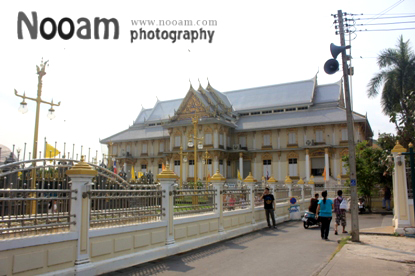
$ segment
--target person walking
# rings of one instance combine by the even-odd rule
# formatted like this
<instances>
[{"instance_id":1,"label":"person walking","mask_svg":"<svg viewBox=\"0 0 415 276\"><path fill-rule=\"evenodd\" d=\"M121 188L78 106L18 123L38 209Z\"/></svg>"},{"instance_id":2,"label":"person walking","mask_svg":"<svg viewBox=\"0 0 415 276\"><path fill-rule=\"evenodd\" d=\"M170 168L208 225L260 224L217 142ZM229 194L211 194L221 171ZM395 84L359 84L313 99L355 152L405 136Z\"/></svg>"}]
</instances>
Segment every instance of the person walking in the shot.
<instances>
[{"instance_id":1,"label":"person walking","mask_svg":"<svg viewBox=\"0 0 415 276\"><path fill-rule=\"evenodd\" d=\"M338 235L338 226L342 225L343 229L342 233L349 233L345 230L346 224L346 212L347 204L347 200L342 197L342 190L338 190L337 195L338 195L334 200L334 210L336 214L335 234L336 235ZM342 202L345 201L346 201L346 202Z\"/></svg>"},{"instance_id":2,"label":"person walking","mask_svg":"<svg viewBox=\"0 0 415 276\"><path fill-rule=\"evenodd\" d=\"M384 197L382 203L383 210L384 208L385 210L387 205L387 210L390 211L391 209L391 189L390 191L389 187L384 187Z\"/></svg>"},{"instance_id":3,"label":"person walking","mask_svg":"<svg viewBox=\"0 0 415 276\"><path fill-rule=\"evenodd\" d=\"M276 205L274 196L271 193L270 195L269 189L270 188L266 187L263 194L260 199L260 200L264 200L264 206L268 227L271 228L270 219L270 215L272 220L273 226L273 228L277 229L276 225L274 212L276 209Z\"/></svg>"},{"instance_id":4,"label":"person walking","mask_svg":"<svg viewBox=\"0 0 415 276\"><path fill-rule=\"evenodd\" d=\"M330 225L332 218L333 202L331 199L327 199L327 192L326 190L322 192L322 195L323 199L318 202L317 212L319 221L322 223L321 228L321 238L325 240L328 240L329 231Z\"/></svg>"}]
</instances>

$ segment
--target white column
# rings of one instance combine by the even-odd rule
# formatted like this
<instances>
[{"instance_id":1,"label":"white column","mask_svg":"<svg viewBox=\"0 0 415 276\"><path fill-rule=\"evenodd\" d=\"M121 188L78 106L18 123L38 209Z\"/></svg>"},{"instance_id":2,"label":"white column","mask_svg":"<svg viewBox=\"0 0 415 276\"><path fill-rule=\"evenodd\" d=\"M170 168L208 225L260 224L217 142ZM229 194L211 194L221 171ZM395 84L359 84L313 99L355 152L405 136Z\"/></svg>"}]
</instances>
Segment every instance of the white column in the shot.
<instances>
[{"instance_id":1,"label":"white column","mask_svg":"<svg viewBox=\"0 0 415 276\"><path fill-rule=\"evenodd\" d=\"M166 245L170 245L175 243L174 236L173 211L174 213L173 202L173 187L172 185L177 178L177 177L173 172L169 170L169 166L168 168L156 177L159 179L163 192L162 201L163 214L162 212L162 221L167 221L166 241Z\"/></svg>"},{"instance_id":2,"label":"white column","mask_svg":"<svg viewBox=\"0 0 415 276\"><path fill-rule=\"evenodd\" d=\"M335 145L335 128L333 125L332 138L332 145Z\"/></svg>"},{"instance_id":3,"label":"white column","mask_svg":"<svg viewBox=\"0 0 415 276\"><path fill-rule=\"evenodd\" d=\"M305 159L306 163L305 161L306 165L306 180L309 181L310 179L310 166L309 151L310 150L306 149L306 157L305 155L306 161Z\"/></svg>"},{"instance_id":4,"label":"white column","mask_svg":"<svg viewBox=\"0 0 415 276\"><path fill-rule=\"evenodd\" d=\"M213 161L213 169L211 173L210 171L211 175L212 177L214 173L215 172L219 169L218 164L218 156L214 156Z\"/></svg>"},{"instance_id":5,"label":"white column","mask_svg":"<svg viewBox=\"0 0 415 276\"><path fill-rule=\"evenodd\" d=\"M215 129L213 135L213 144L214 148L219 148L219 140L218 129Z\"/></svg>"},{"instance_id":6,"label":"white column","mask_svg":"<svg viewBox=\"0 0 415 276\"><path fill-rule=\"evenodd\" d=\"M329 171L330 171L329 164L329 149L327 148L325 148L325 159L326 175L326 181L329 181L330 174Z\"/></svg>"},{"instance_id":7,"label":"white column","mask_svg":"<svg viewBox=\"0 0 415 276\"><path fill-rule=\"evenodd\" d=\"M239 170L242 180L243 178L243 153L239 153Z\"/></svg>"},{"instance_id":8,"label":"white column","mask_svg":"<svg viewBox=\"0 0 415 276\"><path fill-rule=\"evenodd\" d=\"M169 147L170 149L170 153L173 149L174 141L173 137L174 138L172 134L170 134L170 143Z\"/></svg>"},{"instance_id":9,"label":"white column","mask_svg":"<svg viewBox=\"0 0 415 276\"><path fill-rule=\"evenodd\" d=\"M278 181L282 181L283 179L281 176L281 153L279 153L278 156Z\"/></svg>"},{"instance_id":10,"label":"white column","mask_svg":"<svg viewBox=\"0 0 415 276\"><path fill-rule=\"evenodd\" d=\"M281 148L280 139L280 130L277 130L277 136L278 134L277 141L277 148L280 149Z\"/></svg>"},{"instance_id":11,"label":"white column","mask_svg":"<svg viewBox=\"0 0 415 276\"><path fill-rule=\"evenodd\" d=\"M334 163L333 170L333 177L337 178L338 175L337 170L338 166L337 153L333 153L333 165Z\"/></svg>"},{"instance_id":12,"label":"white column","mask_svg":"<svg viewBox=\"0 0 415 276\"><path fill-rule=\"evenodd\" d=\"M409 205L408 201L407 184L405 162L405 158L400 154L407 151L401 145L396 145L392 151L394 159L393 189L394 201L394 213L393 224L396 232L400 234L405 234L404 228L410 226L411 226L410 219Z\"/></svg>"},{"instance_id":13,"label":"white column","mask_svg":"<svg viewBox=\"0 0 415 276\"><path fill-rule=\"evenodd\" d=\"M253 135L253 144L252 149L256 149L256 133L254 130Z\"/></svg>"},{"instance_id":14,"label":"white column","mask_svg":"<svg viewBox=\"0 0 415 276\"><path fill-rule=\"evenodd\" d=\"M85 162L83 157L81 157L81 162L80 162L65 173L72 179L72 184L71 189L78 192L71 195L76 198L71 200L71 214L75 216L73 219L75 223L70 225L70 232L77 232L77 245L75 263L75 273L77 274L87 273L84 275L93 275L95 271L93 266L90 261L90 243L89 239L90 213L90 199L87 193L89 185L92 185L91 181L93 177L97 175L97 171L93 169Z\"/></svg>"},{"instance_id":15,"label":"white column","mask_svg":"<svg viewBox=\"0 0 415 276\"><path fill-rule=\"evenodd\" d=\"M223 199L222 192L224 184L226 179L221 175L218 176L220 177L216 177L216 173L211 179L212 185L213 183L213 188L216 190L215 201L217 207L215 211L215 213L219 215L218 219L219 223L218 231L221 232L225 231L224 230L223 215Z\"/></svg>"},{"instance_id":16,"label":"white column","mask_svg":"<svg viewBox=\"0 0 415 276\"><path fill-rule=\"evenodd\" d=\"M244 184L246 184L250 192L249 193L249 198L250 206L252 213L252 219L251 224L255 224L256 223L255 216L255 204L254 191L254 187L256 183L254 182L244 182Z\"/></svg>"},{"instance_id":17,"label":"white column","mask_svg":"<svg viewBox=\"0 0 415 276\"><path fill-rule=\"evenodd\" d=\"M198 167L198 179L203 179L204 172L203 170L204 168L202 167L205 167L201 165L203 165L202 162L202 158L198 157L198 165L197 163Z\"/></svg>"},{"instance_id":18,"label":"white column","mask_svg":"<svg viewBox=\"0 0 415 276\"><path fill-rule=\"evenodd\" d=\"M223 132L223 141L224 149L226 150L228 145L227 144L227 133L225 132Z\"/></svg>"}]
</instances>

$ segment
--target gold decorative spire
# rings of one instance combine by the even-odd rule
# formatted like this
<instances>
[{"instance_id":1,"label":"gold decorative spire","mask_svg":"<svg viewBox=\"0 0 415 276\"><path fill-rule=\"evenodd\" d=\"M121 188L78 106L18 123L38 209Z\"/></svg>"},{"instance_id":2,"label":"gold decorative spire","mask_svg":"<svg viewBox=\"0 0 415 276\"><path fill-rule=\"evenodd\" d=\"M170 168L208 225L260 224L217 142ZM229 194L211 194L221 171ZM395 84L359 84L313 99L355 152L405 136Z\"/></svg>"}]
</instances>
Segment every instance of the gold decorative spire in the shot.
<instances>
[{"instance_id":1,"label":"gold decorative spire","mask_svg":"<svg viewBox=\"0 0 415 276\"><path fill-rule=\"evenodd\" d=\"M300 180L296 183L299 184L304 184L304 181L301 177Z\"/></svg>"},{"instance_id":2,"label":"gold decorative spire","mask_svg":"<svg viewBox=\"0 0 415 276\"><path fill-rule=\"evenodd\" d=\"M278 181L272 176L268 179L268 183L277 183Z\"/></svg>"},{"instance_id":3,"label":"gold decorative spire","mask_svg":"<svg viewBox=\"0 0 415 276\"><path fill-rule=\"evenodd\" d=\"M406 149L401 145L400 145L399 141L397 141L395 146L392 150L391 152L402 153L402 152L406 152Z\"/></svg>"},{"instance_id":4,"label":"gold decorative spire","mask_svg":"<svg viewBox=\"0 0 415 276\"><path fill-rule=\"evenodd\" d=\"M220 173L218 169L215 174L209 179L213 180L217 180L221 181L222 180L226 180L226 178L222 175Z\"/></svg>"},{"instance_id":5,"label":"gold decorative spire","mask_svg":"<svg viewBox=\"0 0 415 276\"><path fill-rule=\"evenodd\" d=\"M288 176L290 175L287 175L284 182L287 184L292 184L292 179Z\"/></svg>"},{"instance_id":6,"label":"gold decorative spire","mask_svg":"<svg viewBox=\"0 0 415 276\"><path fill-rule=\"evenodd\" d=\"M97 175L97 171L95 170L89 165L85 162L85 156L83 155L82 154L80 162L73 166L70 170L66 171L66 173L68 176L75 175L90 175L94 176Z\"/></svg>"},{"instance_id":7,"label":"gold decorative spire","mask_svg":"<svg viewBox=\"0 0 415 276\"><path fill-rule=\"evenodd\" d=\"M255 179L254 178L252 175L251 171L248 176L243 180L243 182L252 183L254 183L258 181Z\"/></svg>"},{"instance_id":8,"label":"gold decorative spire","mask_svg":"<svg viewBox=\"0 0 415 276\"><path fill-rule=\"evenodd\" d=\"M312 174L310 177L310 181L309 179L308 184L315 184L314 180L314 176Z\"/></svg>"},{"instance_id":9,"label":"gold decorative spire","mask_svg":"<svg viewBox=\"0 0 415 276\"><path fill-rule=\"evenodd\" d=\"M169 165L167 162L166 166L165 170L164 170L159 174L157 176L158 179L169 178L173 178L178 179L178 177L171 169L170 171Z\"/></svg>"}]
</instances>

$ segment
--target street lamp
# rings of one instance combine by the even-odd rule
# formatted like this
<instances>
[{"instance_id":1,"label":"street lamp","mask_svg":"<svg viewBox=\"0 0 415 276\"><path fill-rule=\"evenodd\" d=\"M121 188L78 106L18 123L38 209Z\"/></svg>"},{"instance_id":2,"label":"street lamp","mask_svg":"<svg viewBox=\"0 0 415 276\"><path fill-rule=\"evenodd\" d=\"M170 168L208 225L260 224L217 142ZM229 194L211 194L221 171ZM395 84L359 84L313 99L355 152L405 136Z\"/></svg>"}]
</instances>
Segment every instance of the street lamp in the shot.
<instances>
[{"instance_id":1,"label":"street lamp","mask_svg":"<svg viewBox=\"0 0 415 276\"><path fill-rule=\"evenodd\" d=\"M197 116L193 116L195 117L192 117L192 122L194 130L193 136L189 134L188 148L194 147L194 189L197 189L197 149L201 150L203 149L203 145L202 140L203 142L203 137L199 138L198 135L197 130L199 118ZM195 142L196 142L199 141L197 147L195 146Z\"/></svg>"},{"instance_id":2,"label":"street lamp","mask_svg":"<svg viewBox=\"0 0 415 276\"><path fill-rule=\"evenodd\" d=\"M37 69L38 79L38 84L37 97L35 98L26 97L25 92L23 95L19 95L16 89L14 90L16 96L23 98L23 100L20 104L19 111L24 114L28 111L26 99L31 100L36 102L36 110L35 129L34 133L33 156L34 161L37 157L37 147L39 124L39 120L40 104L42 103L51 105L51 108L49 109L48 118L52 120L55 116L53 106L60 106L60 102L54 105L53 100L50 102L45 101L41 99L42 89L42 79L45 74L46 76L45 68L48 62L43 63L43 58L40 67L36 65ZM32 176L31 189L36 189L36 172L34 168L32 171ZM32 202L31 209L33 214L36 213L36 202L34 199ZM33 162L33 167L36 167L36 161ZM30 196L35 198L35 192Z\"/></svg>"}]
</instances>

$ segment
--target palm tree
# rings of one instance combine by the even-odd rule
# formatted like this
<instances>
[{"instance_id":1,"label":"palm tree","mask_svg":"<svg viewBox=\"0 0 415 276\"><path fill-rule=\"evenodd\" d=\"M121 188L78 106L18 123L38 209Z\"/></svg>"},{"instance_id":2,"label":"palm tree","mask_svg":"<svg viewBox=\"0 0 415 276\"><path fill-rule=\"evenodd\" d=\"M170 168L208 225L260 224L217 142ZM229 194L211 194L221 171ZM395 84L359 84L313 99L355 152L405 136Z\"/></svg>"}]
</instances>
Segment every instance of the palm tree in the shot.
<instances>
[{"instance_id":1,"label":"palm tree","mask_svg":"<svg viewBox=\"0 0 415 276\"><path fill-rule=\"evenodd\" d=\"M414 137L415 129L415 56L409 45L409 40L405 42L401 34L395 49L391 48L383 50L378 57L377 62L381 71L374 76L369 83L367 93L369 98L377 96L382 91L381 102L383 113L389 116L391 121L396 125L399 137L401 136L405 145Z\"/></svg>"}]
</instances>

